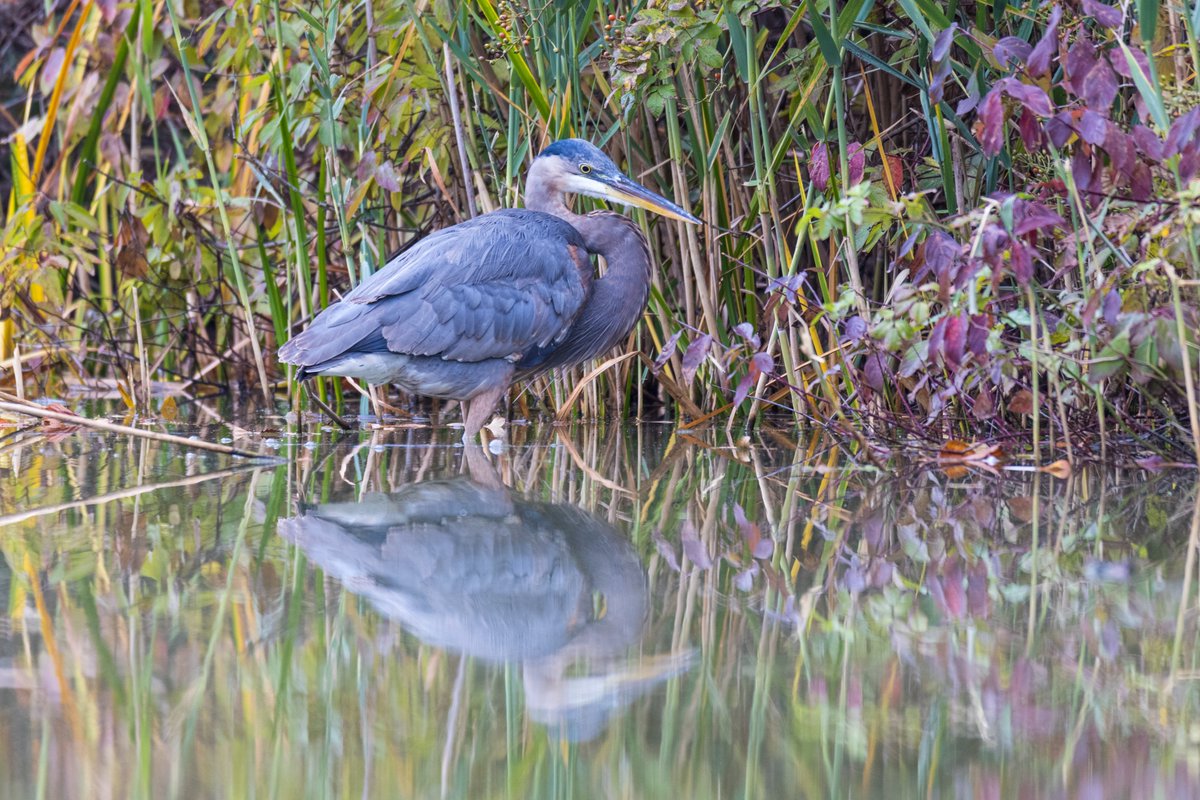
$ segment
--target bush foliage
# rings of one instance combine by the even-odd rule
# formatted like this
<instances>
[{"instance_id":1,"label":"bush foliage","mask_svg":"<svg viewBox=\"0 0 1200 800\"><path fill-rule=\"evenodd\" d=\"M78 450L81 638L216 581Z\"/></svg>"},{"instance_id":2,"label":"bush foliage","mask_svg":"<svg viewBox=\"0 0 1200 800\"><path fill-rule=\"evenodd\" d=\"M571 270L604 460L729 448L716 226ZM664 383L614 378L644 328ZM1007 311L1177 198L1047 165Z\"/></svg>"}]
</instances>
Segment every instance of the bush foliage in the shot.
<instances>
[{"instance_id":1,"label":"bush foliage","mask_svg":"<svg viewBox=\"0 0 1200 800\"><path fill-rule=\"evenodd\" d=\"M0 271L0 357L10 359L14 334L30 378L47 393L109 380L147 414L148 380L196 393L235 385L285 391L272 350L317 311L419 236L475 213L519 203L523 170L546 142L571 134L592 139L638 179L687 205L709 224L701 231L644 218L659 262L650 308L631 345L646 357L619 361L569 399L573 376L553 376L516 399L519 413L577 411L582 417L665 414L741 424L761 416L855 427L882 444L913 437L1006 440L1088 456L1115 442L1190 453L1197 429L1194 386L1200 151L1200 109L1195 108L1197 48L1191 14L1161 3L807 2L789 6L744 0L643 2L369 0L362 4L109 1L12 7L4 69L10 159L0 175L9 198Z\"/></svg>"}]
</instances>

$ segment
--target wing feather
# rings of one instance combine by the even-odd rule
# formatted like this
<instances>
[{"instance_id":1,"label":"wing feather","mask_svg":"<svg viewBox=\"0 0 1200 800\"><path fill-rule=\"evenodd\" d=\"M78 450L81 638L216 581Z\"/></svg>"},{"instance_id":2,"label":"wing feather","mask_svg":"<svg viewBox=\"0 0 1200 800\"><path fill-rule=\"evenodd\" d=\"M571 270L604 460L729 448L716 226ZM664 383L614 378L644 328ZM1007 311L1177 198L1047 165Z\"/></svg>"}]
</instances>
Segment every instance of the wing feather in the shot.
<instances>
[{"instance_id":1,"label":"wing feather","mask_svg":"<svg viewBox=\"0 0 1200 800\"><path fill-rule=\"evenodd\" d=\"M581 309L591 289L592 269L581 235L566 222L545 213L506 209L436 232L410 248L315 318L308 328L279 349L280 361L307 366L317 365L350 352L383 351L471 362L497 358L517 359L527 350L553 342L564 335Z\"/></svg>"}]
</instances>

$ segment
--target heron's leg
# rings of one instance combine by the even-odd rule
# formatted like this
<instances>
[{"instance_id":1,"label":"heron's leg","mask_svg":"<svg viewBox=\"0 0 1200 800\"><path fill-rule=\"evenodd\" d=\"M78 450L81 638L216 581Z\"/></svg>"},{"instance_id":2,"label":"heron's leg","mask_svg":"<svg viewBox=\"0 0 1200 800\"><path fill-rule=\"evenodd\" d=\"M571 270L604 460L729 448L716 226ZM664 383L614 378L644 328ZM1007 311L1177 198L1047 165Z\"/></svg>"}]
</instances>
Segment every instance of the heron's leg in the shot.
<instances>
[{"instance_id":1,"label":"heron's leg","mask_svg":"<svg viewBox=\"0 0 1200 800\"><path fill-rule=\"evenodd\" d=\"M509 387L506 380L501 385L490 387L481 392L463 403L464 415L464 427L463 442L476 442L480 431L489 420L490 416Z\"/></svg>"}]
</instances>

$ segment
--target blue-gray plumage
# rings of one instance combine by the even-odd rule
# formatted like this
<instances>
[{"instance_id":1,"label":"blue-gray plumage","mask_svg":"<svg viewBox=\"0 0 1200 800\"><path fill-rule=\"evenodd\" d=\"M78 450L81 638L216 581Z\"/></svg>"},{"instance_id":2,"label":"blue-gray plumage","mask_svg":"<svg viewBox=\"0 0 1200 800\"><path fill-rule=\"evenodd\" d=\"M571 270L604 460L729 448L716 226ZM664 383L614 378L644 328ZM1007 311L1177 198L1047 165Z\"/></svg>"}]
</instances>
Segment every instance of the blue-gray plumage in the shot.
<instances>
[{"instance_id":1,"label":"blue-gray plumage","mask_svg":"<svg viewBox=\"0 0 1200 800\"><path fill-rule=\"evenodd\" d=\"M431 234L400 255L314 319L307 329L279 349L279 361L300 367L298 378L323 375L356 377L375 384L393 383L414 394L464 401L464 439L475 437L514 380L591 359L613 348L627 337L645 308L651 279L651 260L646 238L630 219L606 210L578 216L564 203L566 194L584 194L642 207L685 222L699 223L695 216L627 178L606 155L584 140L571 139L552 143L533 162L526 181L526 208L495 211ZM595 279L591 254L605 258L606 276Z\"/></svg>"}]
</instances>

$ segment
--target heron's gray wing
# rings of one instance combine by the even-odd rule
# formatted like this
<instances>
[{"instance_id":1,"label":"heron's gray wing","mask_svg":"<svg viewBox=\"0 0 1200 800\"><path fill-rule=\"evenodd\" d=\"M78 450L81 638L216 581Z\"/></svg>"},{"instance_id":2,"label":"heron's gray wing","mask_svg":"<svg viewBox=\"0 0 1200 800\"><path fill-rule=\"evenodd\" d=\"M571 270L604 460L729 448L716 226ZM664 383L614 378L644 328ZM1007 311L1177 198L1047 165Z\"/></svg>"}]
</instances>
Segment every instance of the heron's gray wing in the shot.
<instances>
[{"instance_id":1,"label":"heron's gray wing","mask_svg":"<svg viewBox=\"0 0 1200 800\"><path fill-rule=\"evenodd\" d=\"M580 234L568 223L546 214L522 210L497 211L434 233L396 258L315 319L308 329L280 349L280 360L311 367L351 351L381 351L473 362L496 358L516 358L529 348L554 342L567 331L590 291L592 265Z\"/></svg>"}]
</instances>

